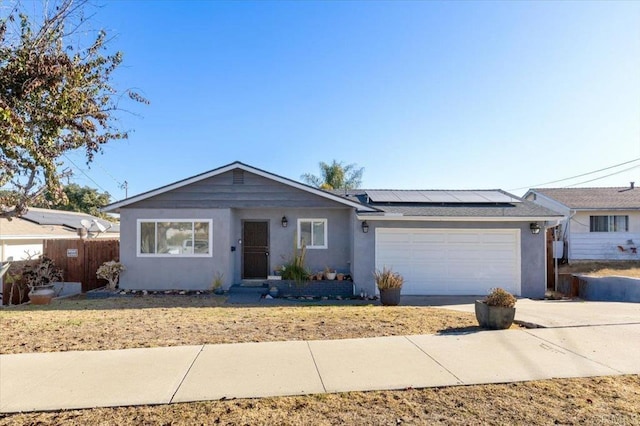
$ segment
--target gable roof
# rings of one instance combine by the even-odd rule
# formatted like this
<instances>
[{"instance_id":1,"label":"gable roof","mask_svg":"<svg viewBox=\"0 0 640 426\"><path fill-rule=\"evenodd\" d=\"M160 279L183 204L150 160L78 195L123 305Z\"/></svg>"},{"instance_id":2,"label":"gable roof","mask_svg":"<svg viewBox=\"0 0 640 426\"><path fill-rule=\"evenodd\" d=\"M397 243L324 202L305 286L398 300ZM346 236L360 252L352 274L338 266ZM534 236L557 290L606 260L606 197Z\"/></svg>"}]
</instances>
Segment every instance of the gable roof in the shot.
<instances>
[{"instance_id":1,"label":"gable roof","mask_svg":"<svg viewBox=\"0 0 640 426\"><path fill-rule=\"evenodd\" d=\"M373 209L362 204L339 196L331 192L322 190L269 172L253 167L238 161L226 165L161 187L160 187L126 199L105 206L101 211L110 212L116 212L121 208L133 204L187 185L207 179L236 169L240 169L257 175L321 197L327 199L346 205L350 207L367 211L373 211Z\"/></svg>"},{"instance_id":2,"label":"gable roof","mask_svg":"<svg viewBox=\"0 0 640 426\"><path fill-rule=\"evenodd\" d=\"M476 220L480 218L487 221L521 221L556 220L562 217L560 214L530 201L523 199L499 189L479 190L376 190L359 189L355 190L334 190L333 192L347 198L356 199L360 202L376 210L372 212L364 212L359 214L359 218L364 219L369 218L379 220L400 220L404 219L421 220L437 220L442 217L448 220ZM416 200L416 193L423 194L428 193L432 200L446 200L444 201L404 201L408 200ZM381 201L376 203L375 198L371 198L370 194L376 194Z\"/></svg>"},{"instance_id":3,"label":"gable roof","mask_svg":"<svg viewBox=\"0 0 640 426\"><path fill-rule=\"evenodd\" d=\"M629 209L640 209L640 189L633 187L596 187L592 188L540 188L530 189L525 196L532 194L539 194L558 202L572 209L583 210L591 210L598 209L602 210Z\"/></svg>"}]
</instances>

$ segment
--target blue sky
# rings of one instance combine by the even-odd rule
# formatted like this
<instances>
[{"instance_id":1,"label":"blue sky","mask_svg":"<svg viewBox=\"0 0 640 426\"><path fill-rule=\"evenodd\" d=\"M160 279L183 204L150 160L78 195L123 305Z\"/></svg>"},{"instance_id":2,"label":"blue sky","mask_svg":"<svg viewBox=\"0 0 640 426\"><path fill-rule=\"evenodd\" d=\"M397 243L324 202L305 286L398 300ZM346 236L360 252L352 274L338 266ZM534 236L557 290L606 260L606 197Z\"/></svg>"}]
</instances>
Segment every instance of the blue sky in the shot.
<instances>
[{"instance_id":1,"label":"blue sky","mask_svg":"<svg viewBox=\"0 0 640 426\"><path fill-rule=\"evenodd\" d=\"M111 1L96 9L90 25L107 29L115 37L109 46L124 53L124 63L114 82L120 89L135 88L152 101L149 106L124 104L137 115L121 115L121 126L134 130L128 141L110 143L87 170L79 153L68 157L87 174L78 171L72 181L109 191L115 200L125 197L117 182L129 182L129 196L239 160L297 181L306 172L318 173L318 162L336 159L364 167L364 188L419 188L424 189L503 188L521 195L526 187L569 177L640 158L640 2L187 2L140 2ZM640 166L581 186L622 186L633 180L640 183ZM548 186L571 185L640 164L636 163Z\"/></svg>"}]
</instances>

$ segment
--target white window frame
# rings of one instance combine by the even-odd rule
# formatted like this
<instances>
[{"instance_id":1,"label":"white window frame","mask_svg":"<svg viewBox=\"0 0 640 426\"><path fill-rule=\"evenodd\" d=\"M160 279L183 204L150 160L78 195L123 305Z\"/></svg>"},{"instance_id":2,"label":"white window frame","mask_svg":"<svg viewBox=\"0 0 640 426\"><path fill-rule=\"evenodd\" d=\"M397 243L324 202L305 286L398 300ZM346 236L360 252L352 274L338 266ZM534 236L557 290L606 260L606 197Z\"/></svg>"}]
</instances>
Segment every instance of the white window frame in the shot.
<instances>
[{"instance_id":1,"label":"white window frame","mask_svg":"<svg viewBox=\"0 0 640 426\"><path fill-rule=\"evenodd\" d=\"M148 218L144 219L137 219L136 240L136 253L137 257L168 258L204 258L213 256L213 248L212 244L213 240L213 223L212 219L183 219ZM156 235L155 234L156 248L157 249L157 222L169 222L192 223L192 233L195 226L195 222L206 222L209 226L208 245L209 249L209 253L191 253L187 254L183 253L179 254L159 253L141 253L141 227L142 223L154 223ZM193 233L193 237L195 240L195 233Z\"/></svg>"},{"instance_id":2,"label":"white window frame","mask_svg":"<svg viewBox=\"0 0 640 426\"><path fill-rule=\"evenodd\" d=\"M299 218L297 221L297 245L298 249L302 249L301 232L301 227L302 223L311 223L312 241L313 239L313 222L319 222L323 223L324 227L324 245L319 246L317 245L306 244L306 249L328 249L328 220L325 218Z\"/></svg>"},{"instance_id":3,"label":"white window frame","mask_svg":"<svg viewBox=\"0 0 640 426\"><path fill-rule=\"evenodd\" d=\"M599 233L616 232L620 233L621 232L628 232L629 226L629 215L591 215L589 225L589 233ZM592 230L592 217L606 217L607 223L607 231L596 231ZM620 218L618 217L623 217L625 222L625 230L621 231L616 231L614 230L616 218Z\"/></svg>"}]
</instances>

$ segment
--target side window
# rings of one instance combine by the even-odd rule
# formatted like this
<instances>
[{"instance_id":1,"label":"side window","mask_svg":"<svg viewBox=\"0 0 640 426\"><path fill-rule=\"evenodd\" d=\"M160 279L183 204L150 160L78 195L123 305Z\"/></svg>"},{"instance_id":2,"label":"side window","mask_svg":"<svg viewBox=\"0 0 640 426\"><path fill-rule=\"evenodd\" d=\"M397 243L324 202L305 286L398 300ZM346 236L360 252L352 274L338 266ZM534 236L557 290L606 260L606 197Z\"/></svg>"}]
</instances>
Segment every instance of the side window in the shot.
<instances>
[{"instance_id":1,"label":"side window","mask_svg":"<svg viewBox=\"0 0 640 426\"><path fill-rule=\"evenodd\" d=\"M298 227L297 231L298 239L297 244L299 249L305 246L309 249L324 249L328 248L327 233L327 219L298 219Z\"/></svg>"}]
</instances>

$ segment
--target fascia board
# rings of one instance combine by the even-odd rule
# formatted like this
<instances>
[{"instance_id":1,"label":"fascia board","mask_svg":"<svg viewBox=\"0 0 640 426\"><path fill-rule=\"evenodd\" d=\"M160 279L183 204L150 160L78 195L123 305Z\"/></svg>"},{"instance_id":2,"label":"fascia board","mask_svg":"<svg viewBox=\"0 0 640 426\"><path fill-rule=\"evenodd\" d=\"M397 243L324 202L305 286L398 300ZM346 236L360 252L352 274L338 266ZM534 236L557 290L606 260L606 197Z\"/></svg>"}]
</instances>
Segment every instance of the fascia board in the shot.
<instances>
[{"instance_id":1,"label":"fascia board","mask_svg":"<svg viewBox=\"0 0 640 426\"><path fill-rule=\"evenodd\" d=\"M445 222L449 221L456 222L518 222L545 221L559 221L564 217L560 215L556 216L540 216L518 217L488 217L468 216L464 217L446 216L385 216L363 215L357 215L357 220L380 221L409 221L432 222Z\"/></svg>"}]
</instances>

